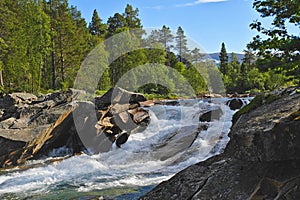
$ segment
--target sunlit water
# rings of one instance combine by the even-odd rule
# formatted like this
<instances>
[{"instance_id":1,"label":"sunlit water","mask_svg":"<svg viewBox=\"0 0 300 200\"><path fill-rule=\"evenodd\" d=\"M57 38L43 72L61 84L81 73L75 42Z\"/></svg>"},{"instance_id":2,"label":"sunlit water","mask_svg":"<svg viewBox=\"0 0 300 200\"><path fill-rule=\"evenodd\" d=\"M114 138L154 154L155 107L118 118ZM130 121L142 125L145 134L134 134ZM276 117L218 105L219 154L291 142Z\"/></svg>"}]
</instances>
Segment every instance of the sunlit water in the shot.
<instances>
[{"instance_id":1,"label":"sunlit water","mask_svg":"<svg viewBox=\"0 0 300 200\"><path fill-rule=\"evenodd\" d=\"M62 161L46 165L36 166L26 170L13 169L0 172L0 199L89 199L102 197L116 199L136 199L159 183L168 179L176 173L188 166L204 160L216 154L222 152L229 140L228 133L231 126L231 120L234 113L229 107L225 105L226 99L213 99L212 101L194 100L188 100L180 101L180 106L156 106L149 108L151 119L149 126L145 131L131 135L128 141L120 148L115 147L109 152L91 156L86 154L69 158ZM173 156L166 160L162 161L153 154L157 145L163 143L165 138L183 126L200 125L199 116L208 110L220 107L224 113L219 121L213 121L208 124L208 129L200 132L197 138L189 149ZM45 159L41 161L32 161L28 164L44 163ZM249 100L243 100L247 103Z\"/></svg>"}]
</instances>

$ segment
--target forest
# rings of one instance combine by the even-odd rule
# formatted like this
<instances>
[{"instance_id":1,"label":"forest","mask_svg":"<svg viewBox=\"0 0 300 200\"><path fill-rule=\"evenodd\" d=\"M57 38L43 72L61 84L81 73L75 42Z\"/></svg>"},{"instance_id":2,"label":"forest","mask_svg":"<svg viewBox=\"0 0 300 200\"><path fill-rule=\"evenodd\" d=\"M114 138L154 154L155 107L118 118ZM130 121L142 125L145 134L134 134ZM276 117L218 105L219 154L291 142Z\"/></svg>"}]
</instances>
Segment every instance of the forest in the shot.
<instances>
[{"instance_id":1,"label":"forest","mask_svg":"<svg viewBox=\"0 0 300 200\"><path fill-rule=\"evenodd\" d=\"M208 82L215 78L211 75L220 73L225 86L226 93L244 93L268 91L281 87L300 84L300 37L288 32L287 24L299 28L300 24L300 3L294 0L284 5L281 1L267 0L255 0L252 7L260 13L262 18L273 18L271 28L265 28L261 22L257 20L250 24L251 29L257 30L258 35L250 41L246 48L242 62L240 62L235 54L227 52L225 42L220 45L220 63L217 64L211 60L204 59L205 54L198 48L189 49L186 36L183 27L179 26L174 34L168 26L164 25L159 29L147 33L143 28L142 22L139 16L139 9L127 4L123 13L116 13L108 19L105 24L96 10L94 10L91 21L87 22L76 7L69 5L68 0L0 0L0 93L20 91L29 92L37 94L74 87L74 82L82 64L95 48L103 69L100 80L95 89L101 93L116 85L123 76L137 66L156 64L167 66L177 71L180 76L177 80L183 77L184 81L174 82L169 73L165 76L166 71L157 72L157 68L153 67L156 72L161 74L168 86L163 85L156 81L143 85L136 83L134 90L145 93L170 97L186 87L185 82L189 83L196 95L200 95L210 91ZM113 45L109 45L106 41L118 34L133 29L142 30L134 33L128 32L130 40L118 41L118 46L134 50L118 56L114 55ZM151 76L151 71L147 68L141 74L145 76ZM230 54L231 60L227 59ZM131 81L137 79L133 77Z\"/></svg>"}]
</instances>

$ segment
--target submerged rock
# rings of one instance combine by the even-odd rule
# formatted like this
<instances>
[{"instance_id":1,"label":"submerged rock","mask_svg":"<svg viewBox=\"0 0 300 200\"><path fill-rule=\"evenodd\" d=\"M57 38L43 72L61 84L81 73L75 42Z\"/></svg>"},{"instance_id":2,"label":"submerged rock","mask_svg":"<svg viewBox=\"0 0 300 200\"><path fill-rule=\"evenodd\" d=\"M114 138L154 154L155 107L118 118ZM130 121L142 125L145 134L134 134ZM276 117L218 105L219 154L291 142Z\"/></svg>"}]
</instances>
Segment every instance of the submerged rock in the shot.
<instances>
[{"instance_id":1,"label":"submerged rock","mask_svg":"<svg viewBox=\"0 0 300 200\"><path fill-rule=\"evenodd\" d=\"M214 109L207 112L203 114L199 117L199 121L202 122L211 122L213 120L220 120L220 119L223 114L223 112L221 108L216 108L218 109Z\"/></svg>"},{"instance_id":2,"label":"submerged rock","mask_svg":"<svg viewBox=\"0 0 300 200\"><path fill-rule=\"evenodd\" d=\"M230 132L230 140L224 152L205 161L191 166L180 172L169 180L161 183L151 191L139 199L224 199L300 199L300 107L300 93L281 93L274 98L271 98L265 95L260 104L255 103L255 106L249 104L243 108L243 114L237 114L236 121Z\"/></svg>"},{"instance_id":3,"label":"submerged rock","mask_svg":"<svg viewBox=\"0 0 300 200\"><path fill-rule=\"evenodd\" d=\"M229 106L231 110L235 110L240 109L243 105L244 104L242 100L237 98L233 98L235 99L232 99L228 101L227 101L226 105L227 105Z\"/></svg>"}]
</instances>

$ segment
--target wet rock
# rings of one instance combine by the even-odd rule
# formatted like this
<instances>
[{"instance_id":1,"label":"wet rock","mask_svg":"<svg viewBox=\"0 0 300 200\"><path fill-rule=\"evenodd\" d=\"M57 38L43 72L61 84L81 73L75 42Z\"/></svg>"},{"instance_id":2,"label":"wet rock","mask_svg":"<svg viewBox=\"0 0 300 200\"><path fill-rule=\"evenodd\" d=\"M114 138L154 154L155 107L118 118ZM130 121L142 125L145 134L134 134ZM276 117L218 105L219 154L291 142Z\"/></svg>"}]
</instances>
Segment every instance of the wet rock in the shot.
<instances>
[{"instance_id":1,"label":"wet rock","mask_svg":"<svg viewBox=\"0 0 300 200\"><path fill-rule=\"evenodd\" d=\"M7 144L4 145L9 149L15 146L13 143L26 142L28 143L35 139L41 133L46 130L54 124L59 118L62 115L72 107L69 103L71 103L71 99L72 95L70 92L55 92L57 93L46 95L38 99L35 95L24 93L16 93L5 95L1 100L1 106L3 111L3 115L0 119L0 136L6 139L2 141L3 146L6 140ZM7 155L0 154L3 158L9 156ZM15 165L18 163L12 163Z\"/></svg>"},{"instance_id":2,"label":"wet rock","mask_svg":"<svg viewBox=\"0 0 300 200\"><path fill-rule=\"evenodd\" d=\"M72 102L70 101L74 100L73 95L73 93L71 89L70 89L66 91L61 91L52 93L44 96L38 99L37 101L33 102L33 104L39 103L41 102L45 102L49 101L49 103L51 103L52 108L54 103L54 106L60 105L62 104Z\"/></svg>"},{"instance_id":3,"label":"wet rock","mask_svg":"<svg viewBox=\"0 0 300 200\"><path fill-rule=\"evenodd\" d=\"M147 100L149 101L140 102L140 105L143 107L151 107L155 105L155 102L152 100Z\"/></svg>"},{"instance_id":4,"label":"wet rock","mask_svg":"<svg viewBox=\"0 0 300 200\"><path fill-rule=\"evenodd\" d=\"M143 123L141 122L149 121L150 117L149 114L150 113L142 108L138 108L136 109L130 110L129 112L132 116L134 122L138 124Z\"/></svg>"},{"instance_id":5,"label":"wet rock","mask_svg":"<svg viewBox=\"0 0 300 200\"><path fill-rule=\"evenodd\" d=\"M239 116L231 130L230 135L230 140L224 152L205 161L191 166L180 172L167 181L161 183L151 191L140 199L202 199L300 199L300 148L300 94L294 93L281 93L277 97L270 99L267 94L261 103L254 107L250 105L251 109L246 108Z\"/></svg>"},{"instance_id":6,"label":"wet rock","mask_svg":"<svg viewBox=\"0 0 300 200\"><path fill-rule=\"evenodd\" d=\"M116 146L120 148L123 143L124 145L127 141L129 137L128 133L125 132L125 133L120 134L116 139Z\"/></svg>"},{"instance_id":7,"label":"wet rock","mask_svg":"<svg viewBox=\"0 0 300 200\"><path fill-rule=\"evenodd\" d=\"M211 122L213 120L220 120L220 119L223 114L223 112L221 108L216 108L218 109L214 109L207 112L203 114L199 117L199 121L202 122Z\"/></svg>"},{"instance_id":8,"label":"wet rock","mask_svg":"<svg viewBox=\"0 0 300 200\"><path fill-rule=\"evenodd\" d=\"M166 160L178 154L183 152L189 148L193 143L197 137L201 129L197 126L193 125L195 126L185 126L180 128L175 132L169 136L169 137L162 141L162 145L159 145L154 148L152 153L154 157L162 161Z\"/></svg>"},{"instance_id":9,"label":"wet rock","mask_svg":"<svg viewBox=\"0 0 300 200\"><path fill-rule=\"evenodd\" d=\"M235 98L233 99L232 99L228 101L227 101L226 105L227 105L229 106L231 110L235 110L240 109L243 105L243 101L240 99Z\"/></svg>"},{"instance_id":10,"label":"wet rock","mask_svg":"<svg viewBox=\"0 0 300 200\"><path fill-rule=\"evenodd\" d=\"M172 106L178 106L181 104L177 101L165 101L165 105Z\"/></svg>"}]
</instances>

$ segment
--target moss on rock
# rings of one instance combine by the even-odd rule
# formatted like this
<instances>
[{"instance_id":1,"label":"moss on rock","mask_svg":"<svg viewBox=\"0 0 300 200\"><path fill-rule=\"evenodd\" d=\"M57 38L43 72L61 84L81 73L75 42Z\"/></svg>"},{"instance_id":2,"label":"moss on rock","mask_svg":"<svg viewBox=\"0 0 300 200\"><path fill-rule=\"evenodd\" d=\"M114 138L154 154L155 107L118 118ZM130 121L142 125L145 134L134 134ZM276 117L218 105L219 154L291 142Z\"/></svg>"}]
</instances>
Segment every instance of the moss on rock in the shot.
<instances>
[{"instance_id":1,"label":"moss on rock","mask_svg":"<svg viewBox=\"0 0 300 200\"><path fill-rule=\"evenodd\" d=\"M234 114L233 119L233 125L235 124L237 120L241 117L241 115L248 113L264 104L269 104L280 98L278 95L268 93L268 94L263 93L258 95L257 95L250 103L242 108L236 113Z\"/></svg>"}]
</instances>

